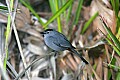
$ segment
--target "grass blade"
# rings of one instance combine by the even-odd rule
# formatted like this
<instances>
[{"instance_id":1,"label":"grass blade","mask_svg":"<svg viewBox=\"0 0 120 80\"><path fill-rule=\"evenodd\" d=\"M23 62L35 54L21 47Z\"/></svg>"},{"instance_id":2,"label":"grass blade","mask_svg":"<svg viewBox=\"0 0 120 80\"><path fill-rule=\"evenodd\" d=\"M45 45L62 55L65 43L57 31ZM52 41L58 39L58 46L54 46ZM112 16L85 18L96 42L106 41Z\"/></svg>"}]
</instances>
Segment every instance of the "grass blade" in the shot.
<instances>
[{"instance_id":1,"label":"grass blade","mask_svg":"<svg viewBox=\"0 0 120 80\"><path fill-rule=\"evenodd\" d=\"M118 17L119 7L119 0L111 0L111 3L113 8L115 12L116 17Z\"/></svg>"},{"instance_id":2,"label":"grass blade","mask_svg":"<svg viewBox=\"0 0 120 80\"><path fill-rule=\"evenodd\" d=\"M83 0L79 0L79 2L76 12L74 19L73 25L76 25L78 23L81 10L83 2Z\"/></svg>"},{"instance_id":3,"label":"grass blade","mask_svg":"<svg viewBox=\"0 0 120 80\"><path fill-rule=\"evenodd\" d=\"M81 30L81 34L84 34L86 30L87 30L89 26L92 22L98 15L98 12L96 12L85 24L83 27L82 32Z\"/></svg>"},{"instance_id":4,"label":"grass blade","mask_svg":"<svg viewBox=\"0 0 120 80\"><path fill-rule=\"evenodd\" d=\"M8 15L8 19L6 32L6 36L5 39L6 37L5 44L5 50L6 54L4 60L4 68L6 71L6 67L8 56L8 41L10 30L11 23L11 19L10 15L12 11L13 5L13 0L11 0L9 4L9 1L6 1L8 8L9 12Z\"/></svg>"},{"instance_id":5,"label":"grass blade","mask_svg":"<svg viewBox=\"0 0 120 80\"><path fill-rule=\"evenodd\" d=\"M31 4L27 4L29 3L23 0L20 0L20 2L28 8L32 13L32 14L36 16L40 24L43 26L44 23L41 19L37 13L38 12L33 11L35 10L29 5Z\"/></svg>"},{"instance_id":6,"label":"grass blade","mask_svg":"<svg viewBox=\"0 0 120 80\"><path fill-rule=\"evenodd\" d=\"M58 31L61 32L62 32L61 23L60 16L58 16L57 19L58 27ZM55 7L56 5L56 11L60 10L59 9L58 0L55 0L55 5L56 3Z\"/></svg>"},{"instance_id":7,"label":"grass blade","mask_svg":"<svg viewBox=\"0 0 120 80\"><path fill-rule=\"evenodd\" d=\"M56 12L55 6L54 3L55 5L55 0L49 0L50 7L53 14Z\"/></svg>"},{"instance_id":8,"label":"grass blade","mask_svg":"<svg viewBox=\"0 0 120 80\"><path fill-rule=\"evenodd\" d=\"M70 19L70 15L72 10L73 4L70 4L70 6L68 10L67 18L66 19L67 23L68 23Z\"/></svg>"},{"instance_id":9,"label":"grass blade","mask_svg":"<svg viewBox=\"0 0 120 80\"><path fill-rule=\"evenodd\" d=\"M56 18L69 7L69 5L74 1L72 0L68 0L70 1L66 2L65 6L64 4L63 7L60 8L59 11L56 12L47 22L43 25L45 29L46 27L47 26Z\"/></svg>"},{"instance_id":10,"label":"grass blade","mask_svg":"<svg viewBox=\"0 0 120 80\"><path fill-rule=\"evenodd\" d=\"M103 22L104 28L105 28L108 33L108 34L111 38L115 44L118 49L120 50L120 43L118 39L116 37L112 32L110 29L110 27L109 29L104 21Z\"/></svg>"},{"instance_id":11,"label":"grass blade","mask_svg":"<svg viewBox=\"0 0 120 80\"><path fill-rule=\"evenodd\" d=\"M118 39L116 37L112 32L110 29L110 27L109 29L103 18L101 18L102 23L104 27L108 34L107 38L111 37L110 38L113 40L111 41L107 39L107 40L110 44L111 46L112 44L113 48L118 54L120 57L120 43ZM112 43L112 41L113 41L113 42Z\"/></svg>"}]
</instances>

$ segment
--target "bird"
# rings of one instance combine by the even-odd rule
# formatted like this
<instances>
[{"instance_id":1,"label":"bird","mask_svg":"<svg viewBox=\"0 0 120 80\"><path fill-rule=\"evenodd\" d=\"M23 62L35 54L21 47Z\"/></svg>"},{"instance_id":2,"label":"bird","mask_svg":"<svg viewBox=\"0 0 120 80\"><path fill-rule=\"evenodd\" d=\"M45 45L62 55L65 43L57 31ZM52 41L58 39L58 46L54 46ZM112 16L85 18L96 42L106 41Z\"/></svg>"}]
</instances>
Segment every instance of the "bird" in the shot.
<instances>
[{"instance_id":1,"label":"bird","mask_svg":"<svg viewBox=\"0 0 120 80\"><path fill-rule=\"evenodd\" d=\"M47 29L44 31L39 33L43 36L43 39L46 45L53 50L57 52L61 51L68 50L74 53L75 54L77 55L75 56L79 56L82 61L86 64L88 64L88 62L85 58L81 57L83 56L81 55L76 51L74 46L72 46L72 45L68 40L66 37L66 36L59 32L54 29Z\"/></svg>"}]
</instances>

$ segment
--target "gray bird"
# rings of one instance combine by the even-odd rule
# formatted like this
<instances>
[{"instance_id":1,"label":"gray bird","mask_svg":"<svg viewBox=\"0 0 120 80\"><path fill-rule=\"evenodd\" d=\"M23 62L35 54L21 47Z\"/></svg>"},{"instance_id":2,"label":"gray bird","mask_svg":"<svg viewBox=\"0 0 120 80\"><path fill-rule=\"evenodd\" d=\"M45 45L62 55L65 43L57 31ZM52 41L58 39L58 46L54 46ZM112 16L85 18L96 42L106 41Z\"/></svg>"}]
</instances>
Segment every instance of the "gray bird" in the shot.
<instances>
[{"instance_id":1,"label":"gray bird","mask_svg":"<svg viewBox=\"0 0 120 80\"><path fill-rule=\"evenodd\" d=\"M78 52L74 49L76 48L72 46L72 45L62 33L60 33L57 31L53 29L48 29L43 32L40 33L43 35L45 44L50 48L55 51L62 51L67 50L71 51L81 58L81 60L87 64L88 64L88 61L85 60L82 56L83 55L78 54Z\"/></svg>"}]
</instances>

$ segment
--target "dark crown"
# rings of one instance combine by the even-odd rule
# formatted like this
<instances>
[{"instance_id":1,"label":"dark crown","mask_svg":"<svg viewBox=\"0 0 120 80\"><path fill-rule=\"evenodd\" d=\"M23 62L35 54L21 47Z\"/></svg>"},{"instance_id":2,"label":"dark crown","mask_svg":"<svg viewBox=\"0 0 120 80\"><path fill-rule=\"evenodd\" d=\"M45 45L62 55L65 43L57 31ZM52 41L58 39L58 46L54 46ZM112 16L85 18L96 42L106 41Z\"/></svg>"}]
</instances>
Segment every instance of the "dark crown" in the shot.
<instances>
[{"instance_id":1,"label":"dark crown","mask_svg":"<svg viewBox=\"0 0 120 80\"><path fill-rule=\"evenodd\" d=\"M45 32L50 31L54 31L54 29L46 29Z\"/></svg>"}]
</instances>

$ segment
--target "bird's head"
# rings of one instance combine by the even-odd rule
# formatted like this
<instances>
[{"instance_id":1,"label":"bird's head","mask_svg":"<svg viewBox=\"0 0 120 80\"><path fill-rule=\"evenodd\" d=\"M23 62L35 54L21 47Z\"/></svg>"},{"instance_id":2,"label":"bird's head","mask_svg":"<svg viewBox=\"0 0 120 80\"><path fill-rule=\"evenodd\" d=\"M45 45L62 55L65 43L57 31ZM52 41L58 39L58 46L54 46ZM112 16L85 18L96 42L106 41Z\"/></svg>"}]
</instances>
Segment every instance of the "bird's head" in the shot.
<instances>
[{"instance_id":1,"label":"bird's head","mask_svg":"<svg viewBox=\"0 0 120 80\"><path fill-rule=\"evenodd\" d=\"M53 29L47 29L43 32L41 32L39 33L43 35L43 36L52 34L56 31Z\"/></svg>"}]
</instances>

